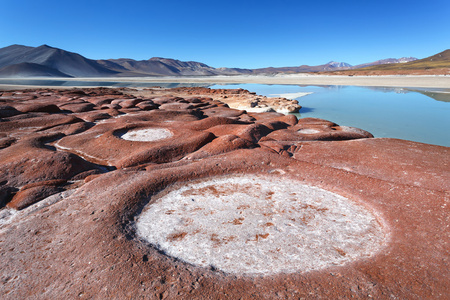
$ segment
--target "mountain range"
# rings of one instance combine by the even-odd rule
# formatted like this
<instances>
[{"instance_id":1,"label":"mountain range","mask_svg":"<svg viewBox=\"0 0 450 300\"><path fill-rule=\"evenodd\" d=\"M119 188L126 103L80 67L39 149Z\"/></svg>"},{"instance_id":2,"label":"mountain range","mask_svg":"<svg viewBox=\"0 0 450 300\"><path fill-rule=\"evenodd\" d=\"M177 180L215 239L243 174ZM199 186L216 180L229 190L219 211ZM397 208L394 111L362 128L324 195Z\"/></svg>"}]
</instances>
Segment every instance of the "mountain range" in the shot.
<instances>
[{"instance_id":1,"label":"mountain range","mask_svg":"<svg viewBox=\"0 0 450 300\"><path fill-rule=\"evenodd\" d=\"M254 69L226 68L214 68L203 63L191 61L181 61L173 59L154 57L148 60L136 60L123 58L119 59L97 60L88 59L79 54L45 45L34 47L19 45L12 45L0 49L0 77L5 78L30 77L132 77L155 76L202 76L225 75L240 75L244 74L251 75L274 74L282 73L321 72L357 69L378 66L406 65L421 60L411 57L396 59L390 58L354 66L347 63L332 61L326 64L315 66L304 65L291 67L273 67Z\"/></svg>"}]
</instances>

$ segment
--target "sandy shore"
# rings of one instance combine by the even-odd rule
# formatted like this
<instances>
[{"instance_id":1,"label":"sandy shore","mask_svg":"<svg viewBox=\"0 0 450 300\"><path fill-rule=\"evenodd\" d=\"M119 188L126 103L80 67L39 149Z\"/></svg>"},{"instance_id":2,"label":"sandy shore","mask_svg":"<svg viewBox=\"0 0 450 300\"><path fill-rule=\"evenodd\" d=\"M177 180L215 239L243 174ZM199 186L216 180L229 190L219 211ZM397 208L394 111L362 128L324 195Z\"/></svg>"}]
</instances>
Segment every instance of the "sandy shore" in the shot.
<instances>
[{"instance_id":1,"label":"sandy shore","mask_svg":"<svg viewBox=\"0 0 450 300\"><path fill-rule=\"evenodd\" d=\"M264 84L314 85L342 85L365 86L402 87L441 88L450 88L450 76L442 75L413 75L369 76L344 76L336 75L332 76L326 75L298 74L293 75L257 76L246 75L244 76L214 76L192 77L144 77L122 78L117 77L113 78L26 78L29 80L45 80L78 81L84 81L93 82L97 81L108 82L129 82L138 83L136 82L149 83L155 82L162 83L170 82L177 83L200 83L223 84L241 84L245 83ZM0 84L0 89L20 88L25 86ZM67 86L61 87L56 86L55 88L68 88ZM37 87L35 86L26 86L29 87Z\"/></svg>"}]
</instances>

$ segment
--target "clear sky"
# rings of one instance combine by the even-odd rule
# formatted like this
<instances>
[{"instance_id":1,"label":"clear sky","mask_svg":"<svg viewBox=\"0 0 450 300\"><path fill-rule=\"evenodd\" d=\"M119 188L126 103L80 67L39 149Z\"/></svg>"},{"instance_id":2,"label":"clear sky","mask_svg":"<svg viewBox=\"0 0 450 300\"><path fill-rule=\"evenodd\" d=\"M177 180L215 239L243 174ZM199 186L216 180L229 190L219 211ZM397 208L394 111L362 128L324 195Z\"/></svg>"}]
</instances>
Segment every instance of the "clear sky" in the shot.
<instances>
[{"instance_id":1,"label":"clear sky","mask_svg":"<svg viewBox=\"0 0 450 300\"><path fill-rule=\"evenodd\" d=\"M37 46L45 44L80 54L91 59L126 58L142 60L157 56L185 60L199 61L214 67L236 67L247 68L292 66L324 64L331 60L350 63L354 65L385 58L409 56L423 58L450 48L450 0L307 0L271 0L216 0L162 0L158 1L144 0L75 0L0 0L0 48L14 44Z\"/></svg>"}]
</instances>

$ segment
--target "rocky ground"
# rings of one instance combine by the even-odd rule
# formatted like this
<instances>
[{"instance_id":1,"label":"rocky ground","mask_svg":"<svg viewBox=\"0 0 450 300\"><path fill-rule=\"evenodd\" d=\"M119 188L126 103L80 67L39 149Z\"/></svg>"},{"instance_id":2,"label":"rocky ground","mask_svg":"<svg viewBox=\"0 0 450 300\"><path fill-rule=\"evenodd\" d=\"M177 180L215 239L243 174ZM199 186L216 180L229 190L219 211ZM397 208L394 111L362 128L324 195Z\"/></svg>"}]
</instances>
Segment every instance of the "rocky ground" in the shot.
<instances>
[{"instance_id":1,"label":"rocky ground","mask_svg":"<svg viewBox=\"0 0 450 300\"><path fill-rule=\"evenodd\" d=\"M162 299L289 299L312 298L445 299L449 294L449 207L450 195L449 148L393 139L377 139L364 130L338 125L330 121L308 118L302 119L274 112L250 112L230 108L224 102L246 101L254 107L270 107L267 99L242 90L214 90L195 88L133 90L96 88L59 90L48 89L0 92L0 213L0 293L3 299L31 298ZM281 106L299 104L268 100ZM175 227L187 230L170 232Z\"/></svg>"}]
</instances>

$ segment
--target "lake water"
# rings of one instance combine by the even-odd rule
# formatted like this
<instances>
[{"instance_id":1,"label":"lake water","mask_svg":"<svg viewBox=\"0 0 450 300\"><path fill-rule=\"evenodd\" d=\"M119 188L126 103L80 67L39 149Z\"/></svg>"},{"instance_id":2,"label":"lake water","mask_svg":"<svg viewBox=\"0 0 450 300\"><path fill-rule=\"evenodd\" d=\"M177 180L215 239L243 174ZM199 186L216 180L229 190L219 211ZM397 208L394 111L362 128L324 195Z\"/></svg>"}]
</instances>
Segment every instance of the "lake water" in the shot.
<instances>
[{"instance_id":1,"label":"lake water","mask_svg":"<svg viewBox=\"0 0 450 300\"><path fill-rule=\"evenodd\" d=\"M310 86L246 84L242 85L213 86L223 88L244 88L262 95L269 96L277 94L305 92L310 94L296 99L302 107L297 117L314 117L329 120L341 125L356 127L369 131L376 137L384 137L397 138L450 147L450 89L418 89L344 86Z\"/></svg>"},{"instance_id":2,"label":"lake water","mask_svg":"<svg viewBox=\"0 0 450 300\"><path fill-rule=\"evenodd\" d=\"M203 83L161 83L105 81L101 82L45 80L18 80L0 79L0 84L38 85L45 86L102 86L125 87L144 87L159 86L164 87L199 86L215 88L243 88L261 95L270 96L289 93L312 93L297 99L302 107L299 114L295 114L300 118L305 117L315 117L329 120L341 125L356 127L369 131L376 137L384 137L397 138L450 147L450 89L384 88L374 87L338 86L310 86L288 85L239 84L227 85L219 85Z\"/></svg>"}]
</instances>

